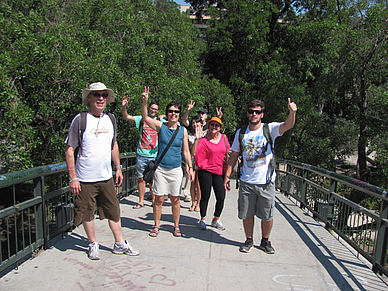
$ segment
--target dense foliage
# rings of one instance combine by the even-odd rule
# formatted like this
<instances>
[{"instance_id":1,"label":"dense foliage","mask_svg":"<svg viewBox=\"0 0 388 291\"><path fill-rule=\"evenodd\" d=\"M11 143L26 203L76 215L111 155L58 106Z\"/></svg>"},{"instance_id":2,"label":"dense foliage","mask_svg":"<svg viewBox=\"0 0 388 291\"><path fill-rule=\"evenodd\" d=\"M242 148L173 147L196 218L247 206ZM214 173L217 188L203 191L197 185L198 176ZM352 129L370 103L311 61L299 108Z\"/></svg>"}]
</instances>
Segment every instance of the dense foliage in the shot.
<instances>
[{"instance_id":1,"label":"dense foliage","mask_svg":"<svg viewBox=\"0 0 388 291\"><path fill-rule=\"evenodd\" d=\"M121 98L127 93L131 95L129 114L140 114L140 96L144 85L150 86L151 98L160 101L162 112L169 101L176 100L182 103L184 109L191 99L196 102L196 108L206 108L211 116L216 114L215 107L223 107L226 133L232 136L235 129L246 122L246 103L253 98L262 99L266 104L265 121L284 121L287 116L287 97L298 104L296 127L277 141L278 155L332 170L353 152L358 154L357 177L383 187L388 187L388 149L387 145L388 95L388 10L386 1L320 0L229 0L219 1L192 0L192 5L201 19L205 12L211 16L206 34L207 42L203 43L187 15L180 13L175 2L166 0L109 0L92 1L77 0L1 1L0 68L1 162L14 170L63 161L64 140L70 123L75 114L86 109L81 103L81 92L90 82L101 81L116 92L116 102L107 108L118 116L119 132L120 151L134 151L138 137L135 127L121 119Z\"/></svg>"},{"instance_id":2,"label":"dense foliage","mask_svg":"<svg viewBox=\"0 0 388 291\"><path fill-rule=\"evenodd\" d=\"M28 1L1 1L0 9L1 19L0 68L1 160L4 167L15 170L64 161L64 142L71 120L77 113L86 109L81 103L81 91L92 82L101 81L116 92L116 101L107 109L115 113L118 121L119 145L122 151L135 151L138 134L133 124L125 123L121 117L121 99L126 94L130 94L131 102L128 110L131 115L140 114L141 93L145 85L150 87L151 99L157 99L161 105L161 113L171 100L180 101L184 109L191 99L196 101L198 108L203 107L216 116L216 107L224 106L226 129L235 127L235 113L232 96L229 89L215 80L201 74L199 57L205 48L198 38L198 32L186 15L182 15L173 1L126 1L122 0L64 1L57 0Z\"/></svg>"},{"instance_id":3,"label":"dense foliage","mask_svg":"<svg viewBox=\"0 0 388 291\"><path fill-rule=\"evenodd\" d=\"M213 76L229 87L236 99L236 107L242 123L246 122L245 115L245 104L254 97L266 101L266 112L265 121L284 121L287 113L287 97L298 104L297 123L294 129L278 142L283 158L295 158L303 162L332 170L347 157L353 153L358 154L356 174L358 178L384 187L388 187L386 134L387 130L388 40L388 10L386 1L355 1L347 0L281 1L267 0L257 1L251 0L199 1L191 1L194 6L206 9L211 16L210 27L207 31L207 48L205 56L204 72ZM373 165L367 168L368 161ZM368 157L373 150L373 155Z\"/></svg>"}]
</instances>

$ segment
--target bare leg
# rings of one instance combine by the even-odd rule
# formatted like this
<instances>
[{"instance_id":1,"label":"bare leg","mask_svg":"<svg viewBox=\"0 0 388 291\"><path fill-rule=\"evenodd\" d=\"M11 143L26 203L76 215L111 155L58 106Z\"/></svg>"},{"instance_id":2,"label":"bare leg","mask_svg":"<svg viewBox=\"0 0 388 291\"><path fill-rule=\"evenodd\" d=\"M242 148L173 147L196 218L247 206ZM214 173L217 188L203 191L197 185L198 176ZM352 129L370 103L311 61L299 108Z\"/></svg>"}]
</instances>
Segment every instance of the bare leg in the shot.
<instances>
[{"instance_id":1,"label":"bare leg","mask_svg":"<svg viewBox=\"0 0 388 291\"><path fill-rule=\"evenodd\" d=\"M243 224L246 237L247 238L253 238L254 219L254 216L248 218L243 220Z\"/></svg>"},{"instance_id":2,"label":"bare leg","mask_svg":"<svg viewBox=\"0 0 388 291\"><path fill-rule=\"evenodd\" d=\"M154 205L155 201L155 195L152 191L152 184L150 184L150 187L149 187L152 199L152 205Z\"/></svg>"},{"instance_id":3,"label":"bare leg","mask_svg":"<svg viewBox=\"0 0 388 291\"><path fill-rule=\"evenodd\" d=\"M118 222L111 221L113 220L108 220L109 224L109 226L113 234L116 243L119 243L124 241L122 233L121 223L121 219L120 218Z\"/></svg>"},{"instance_id":4,"label":"bare leg","mask_svg":"<svg viewBox=\"0 0 388 291\"><path fill-rule=\"evenodd\" d=\"M139 202L140 205L144 205L144 199L146 187L146 184L144 180L142 179L144 178L139 178L138 183Z\"/></svg>"},{"instance_id":5,"label":"bare leg","mask_svg":"<svg viewBox=\"0 0 388 291\"><path fill-rule=\"evenodd\" d=\"M164 201L164 195L153 195L155 196L155 200L153 204L153 208L154 224L156 227L160 227L160 222L162 210L162 206Z\"/></svg>"},{"instance_id":6,"label":"bare leg","mask_svg":"<svg viewBox=\"0 0 388 291\"><path fill-rule=\"evenodd\" d=\"M88 222L84 221L83 222L83 226L90 243L96 242L95 229L94 224L94 220Z\"/></svg>"},{"instance_id":7,"label":"bare leg","mask_svg":"<svg viewBox=\"0 0 388 291\"><path fill-rule=\"evenodd\" d=\"M179 226L180 216L180 197L178 196L174 196L170 195L170 198L172 206L172 215L173 213L174 226Z\"/></svg>"},{"instance_id":8,"label":"bare leg","mask_svg":"<svg viewBox=\"0 0 388 291\"><path fill-rule=\"evenodd\" d=\"M269 221L263 221L262 219L261 224L262 232L262 236L263 238L267 238L268 240L273 224L273 220Z\"/></svg>"}]
</instances>

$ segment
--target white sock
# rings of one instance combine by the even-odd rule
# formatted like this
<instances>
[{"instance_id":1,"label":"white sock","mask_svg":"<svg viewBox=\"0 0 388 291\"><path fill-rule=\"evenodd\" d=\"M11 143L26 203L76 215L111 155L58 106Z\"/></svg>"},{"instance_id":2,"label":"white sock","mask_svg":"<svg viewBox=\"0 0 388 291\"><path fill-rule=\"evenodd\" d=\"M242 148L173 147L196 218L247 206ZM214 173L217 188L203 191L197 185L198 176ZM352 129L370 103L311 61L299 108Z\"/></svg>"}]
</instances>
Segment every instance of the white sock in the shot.
<instances>
[{"instance_id":1,"label":"white sock","mask_svg":"<svg viewBox=\"0 0 388 291\"><path fill-rule=\"evenodd\" d=\"M115 243L116 245L121 247L125 245L125 241L123 241L119 243L115 242L117 243Z\"/></svg>"}]
</instances>

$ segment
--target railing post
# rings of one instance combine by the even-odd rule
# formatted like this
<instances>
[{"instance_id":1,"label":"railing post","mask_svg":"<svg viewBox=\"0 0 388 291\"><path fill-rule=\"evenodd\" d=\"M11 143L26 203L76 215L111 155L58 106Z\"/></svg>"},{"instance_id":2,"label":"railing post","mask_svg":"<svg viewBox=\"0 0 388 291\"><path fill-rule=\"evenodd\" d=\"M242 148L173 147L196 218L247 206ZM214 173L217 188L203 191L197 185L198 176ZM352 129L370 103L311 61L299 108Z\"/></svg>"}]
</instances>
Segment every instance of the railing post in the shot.
<instances>
[{"instance_id":1,"label":"railing post","mask_svg":"<svg viewBox=\"0 0 388 291\"><path fill-rule=\"evenodd\" d=\"M36 240L39 246L40 245L42 244L39 242L43 240L44 249L48 248L47 247L47 243L46 226L47 228L46 220L44 192L44 176L39 176L41 177L36 178L33 180L34 184L34 197L41 197L41 204L36 207L36 212L35 210L36 218Z\"/></svg>"},{"instance_id":2,"label":"railing post","mask_svg":"<svg viewBox=\"0 0 388 291\"><path fill-rule=\"evenodd\" d=\"M285 192L288 196L290 193L290 186L291 188L290 181L290 177L289 172L290 174L291 167L288 163L286 166L286 170L285 185Z\"/></svg>"},{"instance_id":3,"label":"railing post","mask_svg":"<svg viewBox=\"0 0 388 291\"><path fill-rule=\"evenodd\" d=\"M328 228L330 223L330 225L332 225L334 214L334 210L335 200L333 197L332 193L336 193L337 191L337 180L333 179L330 179L330 193L328 201L327 214L326 228Z\"/></svg>"},{"instance_id":4,"label":"railing post","mask_svg":"<svg viewBox=\"0 0 388 291\"><path fill-rule=\"evenodd\" d=\"M303 208L307 205L307 185L308 185L306 181L308 180L308 170L304 169L303 168L303 173L301 189L301 203L300 207Z\"/></svg>"},{"instance_id":5,"label":"railing post","mask_svg":"<svg viewBox=\"0 0 388 291\"><path fill-rule=\"evenodd\" d=\"M378 272L378 265L382 267L381 268L385 269L386 267L387 259L388 237L388 232L387 227L384 223L384 220L388 222L388 201L384 200L382 201L380 219L377 231L378 231L378 235L377 236L374 260L373 269L374 272ZM385 191L384 191L386 196L387 195Z\"/></svg>"},{"instance_id":6,"label":"railing post","mask_svg":"<svg viewBox=\"0 0 388 291\"><path fill-rule=\"evenodd\" d=\"M125 157L123 163L122 161L123 173L123 181L122 188L125 192L125 196L128 196L128 183L129 175L127 167L128 167L128 159L129 158Z\"/></svg>"}]
</instances>

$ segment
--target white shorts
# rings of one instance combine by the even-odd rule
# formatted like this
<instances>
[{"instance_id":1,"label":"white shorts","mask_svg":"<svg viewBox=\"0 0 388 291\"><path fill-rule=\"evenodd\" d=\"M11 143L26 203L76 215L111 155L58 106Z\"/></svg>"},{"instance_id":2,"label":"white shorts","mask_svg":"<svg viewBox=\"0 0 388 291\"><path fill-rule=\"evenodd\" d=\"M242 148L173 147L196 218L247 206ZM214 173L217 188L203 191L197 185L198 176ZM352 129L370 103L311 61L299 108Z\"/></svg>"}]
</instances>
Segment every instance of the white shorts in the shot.
<instances>
[{"instance_id":1,"label":"white shorts","mask_svg":"<svg viewBox=\"0 0 388 291\"><path fill-rule=\"evenodd\" d=\"M173 196L180 196L183 174L182 167L171 169L164 168L159 165L155 172L153 180L153 184L152 188L153 194L160 196L169 194Z\"/></svg>"}]
</instances>

